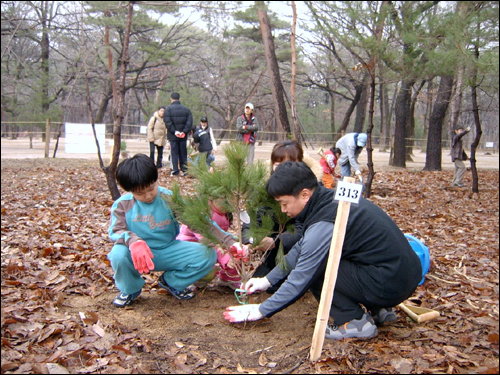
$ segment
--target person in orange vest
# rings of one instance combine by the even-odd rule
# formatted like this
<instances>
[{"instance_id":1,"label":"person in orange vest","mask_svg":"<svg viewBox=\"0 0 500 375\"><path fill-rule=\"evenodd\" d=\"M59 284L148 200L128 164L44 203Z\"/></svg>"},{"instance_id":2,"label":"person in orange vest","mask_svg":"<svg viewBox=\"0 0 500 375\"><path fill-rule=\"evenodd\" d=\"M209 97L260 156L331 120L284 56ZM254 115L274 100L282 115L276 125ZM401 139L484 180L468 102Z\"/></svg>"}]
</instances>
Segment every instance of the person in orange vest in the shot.
<instances>
[{"instance_id":1,"label":"person in orange vest","mask_svg":"<svg viewBox=\"0 0 500 375\"><path fill-rule=\"evenodd\" d=\"M332 147L323 154L320 160L320 163L323 169L323 176L322 180L323 184L326 188L333 189L334 185L334 177L338 179L341 176L335 174L335 168L339 159L341 155L341 149L334 147Z\"/></svg>"}]
</instances>

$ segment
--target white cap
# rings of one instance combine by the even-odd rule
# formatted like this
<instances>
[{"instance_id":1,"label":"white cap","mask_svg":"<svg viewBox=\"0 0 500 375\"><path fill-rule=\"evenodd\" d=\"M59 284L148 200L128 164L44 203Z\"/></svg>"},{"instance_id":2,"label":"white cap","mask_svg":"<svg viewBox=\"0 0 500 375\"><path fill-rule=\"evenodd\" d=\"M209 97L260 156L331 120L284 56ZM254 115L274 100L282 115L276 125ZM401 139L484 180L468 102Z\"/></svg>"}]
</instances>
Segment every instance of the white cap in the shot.
<instances>
[{"instance_id":1,"label":"white cap","mask_svg":"<svg viewBox=\"0 0 500 375\"><path fill-rule=\"evenodd\" d=\"M254 108L254 107L252 103L247 103L245 106L246 109L247 107L251 109L252 111Z\"/></svg>"}]
</instances>

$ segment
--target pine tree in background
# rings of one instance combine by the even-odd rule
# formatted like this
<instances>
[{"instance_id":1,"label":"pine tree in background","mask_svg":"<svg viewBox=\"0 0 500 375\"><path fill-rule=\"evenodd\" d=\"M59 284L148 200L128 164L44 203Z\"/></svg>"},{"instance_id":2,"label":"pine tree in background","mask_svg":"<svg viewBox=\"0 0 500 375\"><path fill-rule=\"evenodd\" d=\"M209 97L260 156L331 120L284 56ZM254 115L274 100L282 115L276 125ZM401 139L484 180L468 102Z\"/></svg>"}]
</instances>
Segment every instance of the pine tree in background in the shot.
<instances>
[{"instance_id":1,"label":"pine tree in background","mask_svg":"<svg viewBox=\"0 0 500 375\"><path fill-rule=\"evenodd\" d=\"M272 232L276 220L280 221L279 228L284 229L287 217L281 213L278 203L269 197L265 188L268 175L268 167L262 161L258 161L251 165L246 164L247 146L240 142L232 142L223 148L225 160L224 164L210 171L205 162L205 155L201 155L196 163L189 163L189 173L197 179L193 186L195 195L182 194L179 186L176 182L172 188L173 195L166 198L180 222L186 225L193 231L202 235L204 244L228 251L225 245L219 242L211 231L212 223L210 201L224 212L229 212L233 214L237 240L241 242L242 236L242 226L240 218L240 213L247 211L251 219L250 234L253 238L253 243L258 243ZM248 262L235 258L229 253L243 284L251 277L251 266L254 262L256 256L260 260L262 253L251 254Z\"/></svg>"}]
</instances>

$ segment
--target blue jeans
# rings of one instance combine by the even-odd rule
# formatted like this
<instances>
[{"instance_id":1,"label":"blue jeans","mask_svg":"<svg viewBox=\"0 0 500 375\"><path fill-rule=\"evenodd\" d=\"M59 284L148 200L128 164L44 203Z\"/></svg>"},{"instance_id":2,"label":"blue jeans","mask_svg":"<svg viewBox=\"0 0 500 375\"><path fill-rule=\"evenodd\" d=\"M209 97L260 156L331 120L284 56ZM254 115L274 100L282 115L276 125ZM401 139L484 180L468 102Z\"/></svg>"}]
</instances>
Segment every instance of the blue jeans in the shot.
<instances>
[{"instance_id":1,"label":"blue jeans","mask_svg":"<svg viewBox=\"0 0 500 375\"><path fill-rule=\"evenodd\" d=\"M350 177L351 175L351 167L349 162L348 160L345 164L341 165L341 176L344 177Z\"/></svg>"}]
</instances>

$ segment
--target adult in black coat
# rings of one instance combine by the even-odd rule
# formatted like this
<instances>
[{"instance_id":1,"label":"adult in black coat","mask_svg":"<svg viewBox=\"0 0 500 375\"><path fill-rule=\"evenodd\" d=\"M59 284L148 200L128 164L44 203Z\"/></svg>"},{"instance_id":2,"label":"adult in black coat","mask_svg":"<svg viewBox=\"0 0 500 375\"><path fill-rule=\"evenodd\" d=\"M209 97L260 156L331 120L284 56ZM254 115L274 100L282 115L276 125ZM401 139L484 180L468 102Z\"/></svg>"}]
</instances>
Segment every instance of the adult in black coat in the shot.
<instances>
[{"instance_id":1,"label":"adult in black coat","mask_svg":"<svg viewBox=\"0 0 500 375\"><path fill-rule=\"evenodd\" d=\"M170 141L171 151L172 170L171 175L180 175L179 164L183 177L187 172L187 140L189 132L192 130L193 120L191 110L180 103L180 94L176 92L171 94L171 105L167 107L164 116L164 121L167 127L167 139Z\"/></svg>"},{"instance_id":2,"label":"adult in black coat","mask_svg":"<svg viewBox=\"0 0 500 375\"><path fill-rule=\"evenodd\" d=\"M327 327L325 337L329 339L358 338L371 338L378 334L376 324L383 324L397 319L393 307L411 297L422 277L422 267L419 258L395 222L380 208L362 197L358 205L351 205L330 312L335 324ZM309 290L319 302L336 218L338 203L333 200L335 191L319 185L316 176L304 163L288 161L279 165L267 183L267 192L280 203L282 211L302 224L302 238L294 245L285 258L287 268L277 266L263 278L251 278L243 287L250 293L265 290L284 279L283 283L271 297L259 304L229 307L223 316L231 322L250 321L272 316L298 300Z\"/></svg>"}]
</instances>

